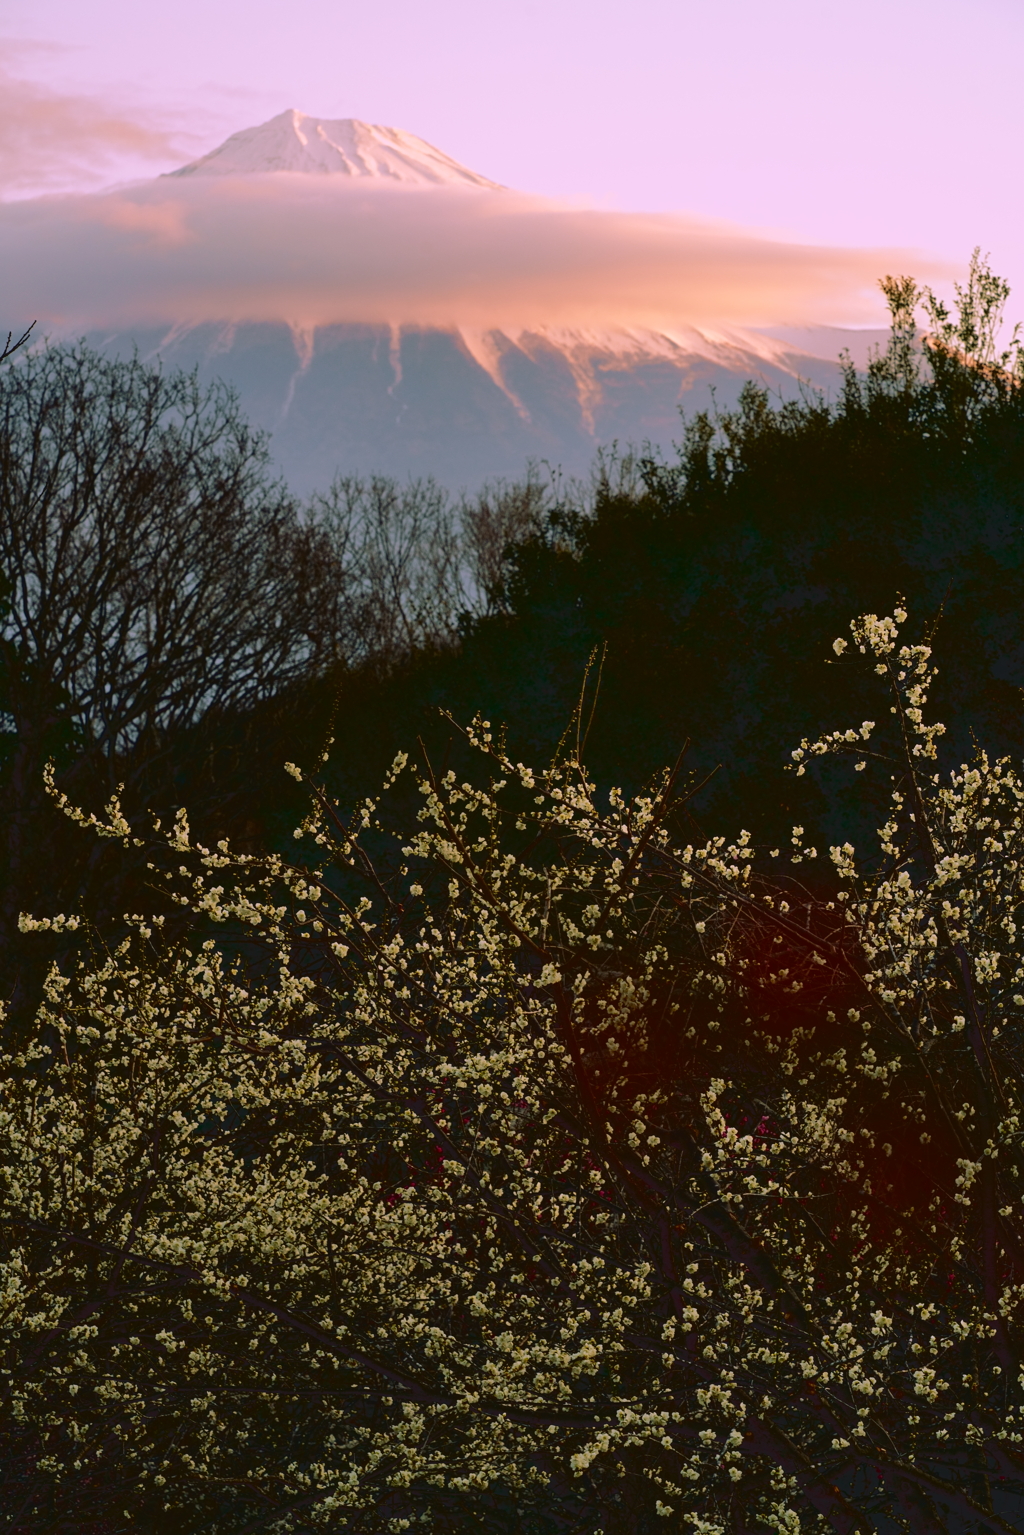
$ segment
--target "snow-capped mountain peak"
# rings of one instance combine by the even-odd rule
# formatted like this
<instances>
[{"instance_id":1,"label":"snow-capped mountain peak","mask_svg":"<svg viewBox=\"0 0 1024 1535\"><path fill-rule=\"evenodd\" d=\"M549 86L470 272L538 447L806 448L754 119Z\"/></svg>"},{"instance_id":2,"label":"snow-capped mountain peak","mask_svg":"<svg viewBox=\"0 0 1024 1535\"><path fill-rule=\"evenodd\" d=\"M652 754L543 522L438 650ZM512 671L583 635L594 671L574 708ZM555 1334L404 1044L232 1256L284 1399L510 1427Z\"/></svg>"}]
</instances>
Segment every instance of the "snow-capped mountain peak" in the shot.
<instances>
[{"instance_id":1,"label":"snow-capped mountain peak","mask_svg":"<svg viewBox=\"0 0 1024 1535\"><path fill-rule=\"evenodd\" d=\"M398 129L351 119L326 120L290 108L261 125L238 131L210 153L167 174L174 176L255 174L281 171L325 175L338 175L411 185L469 186L494 189L500 185L473 172L417 136Z\"/></svg>"}]
</instances>

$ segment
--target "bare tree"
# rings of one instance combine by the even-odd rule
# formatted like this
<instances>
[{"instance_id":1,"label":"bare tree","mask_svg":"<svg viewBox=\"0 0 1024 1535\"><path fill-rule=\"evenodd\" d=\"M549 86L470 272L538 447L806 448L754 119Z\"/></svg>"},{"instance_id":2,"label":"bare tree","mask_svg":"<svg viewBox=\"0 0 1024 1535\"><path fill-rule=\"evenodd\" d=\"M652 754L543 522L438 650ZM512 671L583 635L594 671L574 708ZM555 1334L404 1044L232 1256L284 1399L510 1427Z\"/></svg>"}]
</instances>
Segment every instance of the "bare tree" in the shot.
<instances>
[{"instance_id":1,"label":"bare tree","mask_svg":"<svg viewBox=\"0 0 1024 1535\"><path fill-rule=\"evenodd\" d=\"M523 481L488 483L476 496L455 502L433 479L415 479L403 484L388 476L340 476L325 494L312 497L310 521L328 536L341 574L344 605L341 645L349 662L395 658L419 648L455 643L465 616L482 616L500 607L507 551L533 528L547 503L547 489L532 469Z\"/></svg>"},{"instance_id":2,"label":"bare tree","mask_svg":"<svg viewBox=\"0 0 1024 1535\"><path fill-rule=\"evenodd\" d=\"M26 355L0 379L0 561L6 588L0 627L8 780L2 831L8 878L3 912L9 930L47 852L41 829L41 774L46 757L62 746L64 782L139 783L175 737L212 712L245 708L327 663L337 651L340 585L332 547L324 532L300 519L295 501L268 473L266 443L241 419L233 396L221 386L203 392L194 377L102 357L80 344Z\"/></svg>"},{"instance_id":3,"label":"bare tree","mask_svg":"<svg viewBox=\"0 0 1024 1535\"><path fill-rule=\"evenodd\" d=\"M337 478L326 494L314 496L310 508L311 524L328 536L343 574L346 611L345 646L349 660L356 663L372 656L393 657L424 645L442 643L454 635L462 594L458 529L448 493L431 479L413 480L404 485L392 478L375 474L367 479L348 475Z\"/></svg>"},{"instance_id":4,"label":"bare tree","mask_svg":"<svg viewBox=\"0 0 1024 1535\"><path fill-rule=\"evenodd\" d=\"M91 871L81 869L43 789L43 767L55 756L60 787L91 802L122 784L132 807L166 810L183 794L183 744L193 733L327 670L337 659L353 666L456 643L465 615L484 615L500 603L505 551L534 524L546 497L538 480L488 486L475 499L456 502L433 481L341 478L305 512L269 472L266 441L243 421L230 390L200 388L195 377L109 358L78 344L23 354L0 381L0 768L6 781L0 835L6 889L0 900L0 953L15 943L19 911L56 899L74 905L91 883L93 909L121 912L119 889L94 847Z\"/></svg>"},{"instance_id":5,"label":"bare tree","mask_svg":"<svg viewBox=\"0 0 1024 1535\"><path fill-rule=\"evenodd\" d=\"M471 609L482 614L501 609L505 604L504 586L509 550L528 536L538 524L549 503L549 490L532 467L523 480L510 482L499 480L485 485L475 498L464 500L461 507L463 556L471 589Z\"/></svg>"},{"instance_id":6,"label":"bare tree","mask_svg":"<svg viewBox=\"0 0 1024 1535\"><path fill-rule=\"evenodd\" d=\"M4 362L22 348L27 345L36 322L32 321L19 338L15 339L13 331L9 331L5 343L0 351L0 363Z\"/></svg>"}]
</instances>

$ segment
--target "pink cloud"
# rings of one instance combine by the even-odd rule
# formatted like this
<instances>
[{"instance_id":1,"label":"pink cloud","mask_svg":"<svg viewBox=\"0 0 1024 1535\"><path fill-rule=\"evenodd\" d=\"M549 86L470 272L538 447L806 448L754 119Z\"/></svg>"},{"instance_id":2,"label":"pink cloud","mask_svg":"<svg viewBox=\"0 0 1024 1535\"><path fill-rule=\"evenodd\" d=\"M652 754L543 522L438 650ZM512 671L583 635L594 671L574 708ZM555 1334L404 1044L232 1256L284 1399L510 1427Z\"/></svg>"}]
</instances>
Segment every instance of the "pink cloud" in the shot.
<instances>
[{"instance_id":1,"label":"pink cloud","mask_svg":"<svg viewBox=\"0 0 1024 1535\"><path fill-rule=\"evenodd\" d=\"M96 222L118 232L143 237L131 243L130 249L136 253L146 248L172 247L185 243L197 237L188 224L183 207L176 201L146 203L115 195L96 200L90 207L90 214Z\"/></svg>"},{"instance_id":2,"label":"pink cloud","mask_svg":"<svg viewBox=\"0 0 1024 1535\"><path fill-rule=\"evenodd\" d=\"M109 172L110 167L126 157L167 161L180 153L180 146L169 131L88 96L60 92L18 76L10 67L22 54L33 51L26 45L0 44L0 196L97 181Z\"/></svg>"},{"instance_id":3,"label":"pink cloud","mask_svg":"<svg viewBox=\"0 0 1024 1535\"><path fill-rule=\"evenodd\" d=\"M942 275L935 262L901 251L842 249L787 243L731 227L682 217L609 212L562 205L509 192L397 189L279 174L199 181L164 178L115 192L85 196L53 196L0 205L0 258L4 273L5 325L36 317L43 328L228 320L285 320L303 327L339 321L508 326L537 324L665 326L678 323L750 325L877 322L882 312L876 280L883 272L909 270L927 279Z\"/></svg>"}]
</instances>

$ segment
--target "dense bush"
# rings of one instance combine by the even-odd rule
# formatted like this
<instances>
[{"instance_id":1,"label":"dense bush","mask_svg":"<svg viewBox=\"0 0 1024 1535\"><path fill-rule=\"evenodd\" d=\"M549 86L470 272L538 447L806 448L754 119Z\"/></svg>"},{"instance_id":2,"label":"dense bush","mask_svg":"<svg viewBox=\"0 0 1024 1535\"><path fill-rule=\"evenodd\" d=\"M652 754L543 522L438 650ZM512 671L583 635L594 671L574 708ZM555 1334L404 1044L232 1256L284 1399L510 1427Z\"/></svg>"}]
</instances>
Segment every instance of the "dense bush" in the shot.
<instances>
[{"instance_id":1,"label":"dense bush","mask_svg":"<svg viewBox=\"0 0 1024 1535\"><path fill-rule=\"evenodd\" d=\"M932 302L916 329L917 289L905 280L888 284L895 322L890 344L865 376L851 373L839 398L774 405L763 390L750 386L738 411L692 419L675 460L635 457L605 464L591 488L554 487L555 503L530 535L509 550L499 611L472 620L457 654L414 659L382 688L351 677L342 691L331 783L344 801L371 791L393 753L421 733L439 755L449 735L437 718L438 705L465 719L478 708L507 724L516 756L546 761L571 715L591 652L604 653L600 690L588 745L588 762L599 784L618 783L634 792L689 739L691 764L714 776L691 810L709 826L737 813L777 836L798 819L833 841L871 833L882 810L827 771L798 799L779 771L795 739L821 731L832 716L826 674L816 660L830 641L836 612L885 611L899 590L928 624L938 624L948 660L936 682L936 702L956 733L957 758L970 752L972 732L1000 751L1024 752L1024 402L1013 352L1003 359L994 340L1005 288L976 260L953 319Z\"/></svg>"},{"instance_id":2,"label":"dense bush","mask_svg":"<svg viewBox=\"0 0 1024 1535\"><path fill-rule=\"evenodd\" d=\"M150 846L154 874L195 922L188 942L165 940L160 922L135 918L133 936L78 974L52 974L32 1038L4 1064L1 1133L5 1401L2 1498L13 1530L296 1530L509 1529L906 1532L1015 1531L1024 1510L1022 1167L1024 784L1004 760L938 771L928 646L899 640L900 612L857 620L833 650L872 680L878 717L796 747L796 763L847 757L890 795L877 865L840 845L821 855L794 826L783 849L757 848L747 832L681 847L668 834L678 774L640 798L598 795L574 748L545 773L509 759L484 720L466 732L482 770L468 777L421 768L419 818L386 881L368 855L382 812L371 800L347 824L312 778L308 814L295 833L305 865L196 846L184 817ZM98 829L114 841L136 837L114 802Z\"/></svg>"}]
</instances>

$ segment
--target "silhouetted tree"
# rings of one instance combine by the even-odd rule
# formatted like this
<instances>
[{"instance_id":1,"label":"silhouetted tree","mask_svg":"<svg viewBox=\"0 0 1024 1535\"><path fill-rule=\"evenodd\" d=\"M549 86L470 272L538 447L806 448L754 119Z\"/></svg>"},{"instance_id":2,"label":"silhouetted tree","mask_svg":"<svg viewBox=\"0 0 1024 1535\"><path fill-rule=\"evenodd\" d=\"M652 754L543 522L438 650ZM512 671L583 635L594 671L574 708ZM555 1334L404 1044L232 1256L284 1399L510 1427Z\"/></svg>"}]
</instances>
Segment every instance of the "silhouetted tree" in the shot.
<instances>
[{"instance_id":1,"label":"silhouetted tree","mask_svg":"<svg viewBox=\"0 0 1024 1535\"><path fill-rule=\"evenodd\" d=\"M0 353L0 363L5 361L28 344L36 322L33 321L16 340L13 331L8 332L6 340Z\"/></svg>"},{"instance_id":2,"label":"silhouetted tree","mask_svg":"<svg viewBox=\"0 0 1024 1535\"><path fill-rule=\"evenodd\" d=\"M1013 346L1005 358L996 337L1005 288L978 259L951 316L922 302L913 280L896 278L886 285L893 308L893 337L864 373L850 369L839 395L780 404L752 383L737 410L699 415L686 422L678 455L635 457L626 476L610 465L591 488L562 487L505 552L491 611L469 621L457 653L411 660L383 690L349 688L342 701L332 783L346 802L369 790L391 754L420 733L440 750L439 707L464 718L477 708L508 725L510 746L526 760L541 760L555 747L573 707L590 653L607 647L587 757L598 781L637 788L689 738L693 764L717 773L693 809L712 818L733 804L776 837L795 821L829 816L828 840L844 840L861 814L876 825L876 812L844 786L794 800L794 786L775 772L796 738L820 730L828 716L827 672L809 660L827 643L834 611L880 611L897 590L941 623L951 659L935 683L941 708L963 734L955 749L967 752L973 731L1001 750L1024 751L1024 392Z\"/></svg>"},{"instance_id":3,"label":"silhouetted tree","mask_svg":"<svg viewBox=\"0 0 1024 1535\"><path fill-rule=\"evenodd\" d=\"M5 888L0 904L0 945L9 945L19 912L45 889L73 902L82 870L62 863L55 822L41 785L44 763L56 755L59 783L89 799L123 782L132 802L174 797L175 753L201 720L236 714L331 663L337 653L343 595L331 543L322 531L301 520L295 501L268 473L265 441L242 420L232 396L222 387L201 391L194 377L102 357L83 346L53 347L23 357L0 375L0 563L6 586L0 625L3 712L6 722L4 802L0 831Z\"/></svg>"},{"instance_id":4,"label":"silhouetted tree","mask_svg":"<svg viewBox=\"0 0 1024 1535\"><path fill-rule=\"evenodd\" d=\"M477 495L456 500L432 479L413 479L404 483L386 475L338 477L326 493L313 495L308 512L317 527L329 534L346 593L343 649L347 663L389 666L418 652L453 646L466 619L482 617L500 607L504 559L508 548L528 536L538 526L549 500L547 488L532 471L520 482L486 484Z\"/></svg>"}]
</instances>

